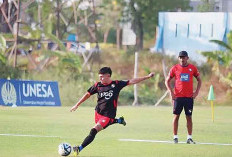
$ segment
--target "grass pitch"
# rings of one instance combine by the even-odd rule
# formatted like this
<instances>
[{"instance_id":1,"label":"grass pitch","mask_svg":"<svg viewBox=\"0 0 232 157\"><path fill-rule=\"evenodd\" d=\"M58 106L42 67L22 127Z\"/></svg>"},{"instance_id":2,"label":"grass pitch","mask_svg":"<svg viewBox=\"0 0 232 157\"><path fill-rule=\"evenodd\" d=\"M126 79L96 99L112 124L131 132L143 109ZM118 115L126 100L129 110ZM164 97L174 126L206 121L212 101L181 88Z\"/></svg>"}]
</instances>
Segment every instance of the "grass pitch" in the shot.
<instances>
[{"instance_id":1,"label":"grass pitch","mask_svg":"<svg viewBox=\"0 0 232 157\"><path fill-rule=\"evenodd\" d=\"M20 107L16 108L4 107L0 107L0 157L59 157L57 150L58 146L61 142L67 142L73 145L80 144L87 135L94 124L94 108L81 106L76 112L70 113L68 107ZM119 141L119 139L132 139L149 140L172 141L172 107L144 107L118 107L118 117L123 115L128 123L125 127L118 124L113 125L102 131L98 134L92 144L85 148L80 154L81 157L133 157L137 156L148 157L224 157L232 156L232 146L210 145L197 145L159 143L137 142L133 142ZM211 119L211 111L210 107L195 107L193 115L193 137L196 142L207 143L223 143L232 144L232 107L215 107L215 119L214 124ZM179 122L179 140L185 142L187 133L186 128L186 122L183 112Z\"/></svg>"}]
</instances>

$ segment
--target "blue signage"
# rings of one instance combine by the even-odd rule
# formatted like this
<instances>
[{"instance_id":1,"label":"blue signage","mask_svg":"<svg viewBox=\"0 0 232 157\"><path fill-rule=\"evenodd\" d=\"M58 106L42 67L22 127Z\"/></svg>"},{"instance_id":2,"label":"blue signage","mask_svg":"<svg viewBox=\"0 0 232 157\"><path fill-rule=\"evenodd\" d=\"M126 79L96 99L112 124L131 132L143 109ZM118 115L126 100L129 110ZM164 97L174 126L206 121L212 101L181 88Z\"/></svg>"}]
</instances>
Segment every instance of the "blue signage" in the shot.
<instances>
[{"instance_id":1,"label":"blue signage","mask_svg":"<svg viewBox=\"0 0 232 157\"><path fill-rule=\"evenodd\" d=\"M16 80L12 80L0 79L0 105L10 106L14 105L21 106L61 106L60 98L59 94L58 83L54 81L36 81Z\"/></svg>"}]
</instances>

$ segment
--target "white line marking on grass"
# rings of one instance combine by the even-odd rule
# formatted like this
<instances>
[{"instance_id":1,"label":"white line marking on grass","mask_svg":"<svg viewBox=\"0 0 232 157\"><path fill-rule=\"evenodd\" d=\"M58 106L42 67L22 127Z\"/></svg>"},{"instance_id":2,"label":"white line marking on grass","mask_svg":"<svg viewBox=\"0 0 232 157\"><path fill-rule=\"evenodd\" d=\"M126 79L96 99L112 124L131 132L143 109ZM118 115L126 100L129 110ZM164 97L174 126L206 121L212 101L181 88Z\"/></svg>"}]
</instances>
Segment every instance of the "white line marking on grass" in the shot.
<instances>
[{"instance_id":1,"label":"white line marking on grass","mask_svg":"<svg viewBox=\"0 0 232 157\"><path fill-rule=\"evenodd\" d=\"M36 135L29 135L15 134L0 134L0 136L11 136L24 137L38 137L51 138L61 138L58 136L50 136Z\"/></svg>"},{"instance_id":2,"label":"white line marking on grass","mask_svg":"<svg viewBox=\"0 0 232 157\"><path fill-rule=\"evenodd\" d=\"M169 143L173 144L173 141L167 141L153 140L146 140L132 139L119 139L119 141L135 142L143 142L158 143ZM232 144L218 143L204 143L196 142L196 144L207 145L219 145L228 146L232 146ZM186 144L186 142L185 142L179 142L177 143Z\"/></svg>"}]
</instances>

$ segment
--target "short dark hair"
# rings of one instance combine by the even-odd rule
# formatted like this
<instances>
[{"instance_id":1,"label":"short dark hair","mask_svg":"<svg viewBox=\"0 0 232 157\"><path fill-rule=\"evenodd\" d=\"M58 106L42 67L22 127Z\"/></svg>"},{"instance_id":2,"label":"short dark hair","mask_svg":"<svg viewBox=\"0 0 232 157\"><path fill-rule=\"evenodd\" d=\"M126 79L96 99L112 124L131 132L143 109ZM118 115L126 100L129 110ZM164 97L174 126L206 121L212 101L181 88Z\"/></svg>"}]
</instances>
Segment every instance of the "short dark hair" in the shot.
<instances>
[{"instance_id":1,"label":"short dark hair","mask_svg":"<svg viewBox=\"0 0 232 157\"><path fill-rule=\"evenodd\" d=\"M100 69L98 74L110 74L110 77L112 75L112 71L110 67L104 67Z\"/></svg>"}]
</instances>

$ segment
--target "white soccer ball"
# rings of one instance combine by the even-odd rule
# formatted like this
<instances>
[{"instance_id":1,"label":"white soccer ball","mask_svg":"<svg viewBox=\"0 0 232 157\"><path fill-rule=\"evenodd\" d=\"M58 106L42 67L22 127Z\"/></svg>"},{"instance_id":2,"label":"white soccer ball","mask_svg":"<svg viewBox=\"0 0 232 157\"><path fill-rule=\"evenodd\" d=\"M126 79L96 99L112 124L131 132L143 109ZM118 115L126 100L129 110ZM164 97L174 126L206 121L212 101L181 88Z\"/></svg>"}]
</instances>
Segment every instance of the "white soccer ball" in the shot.
<instances>
[{"instance_id":1,"label":"white soccer ball","mask_svg":"<svg viewBox=\"0 0 232 157\"><path fill-rule=\"evenodd\" d=\"M61 143L58 147L58 151L59 155L63 156L67 156L72 152L72 148L70 144L68 143Z\"/></svg>"}]
</instances>

